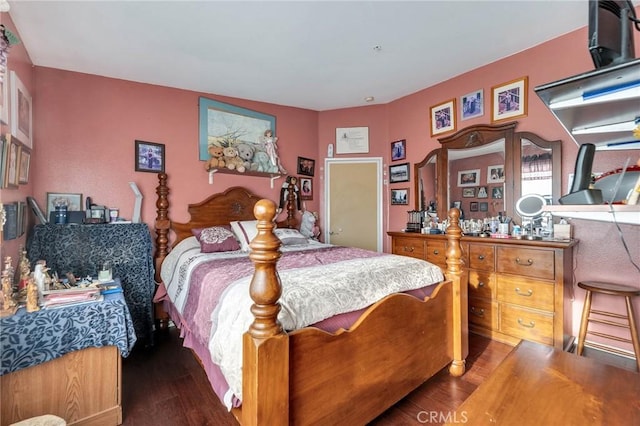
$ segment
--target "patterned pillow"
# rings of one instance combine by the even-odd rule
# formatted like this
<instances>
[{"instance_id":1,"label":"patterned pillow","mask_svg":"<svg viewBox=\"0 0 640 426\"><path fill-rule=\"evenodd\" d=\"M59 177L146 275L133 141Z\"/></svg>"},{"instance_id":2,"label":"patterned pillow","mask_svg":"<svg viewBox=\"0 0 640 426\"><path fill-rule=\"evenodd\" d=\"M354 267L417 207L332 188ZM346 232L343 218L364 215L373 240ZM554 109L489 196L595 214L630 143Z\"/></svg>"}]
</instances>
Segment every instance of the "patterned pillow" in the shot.
<instances>
[{"instance_id":1,"label":"patterned pillow","mask_svg":"<svg viewBox=\"0 0 640 426\"><path fill-rule=\"evenodd\" d=\"M249 221L237 221L231 222L231 227L236 237L240 243L242 251L250 251L249 243L256 237L257 233L257 220L251 220Z\"/></svg>"},{"instance_id":2,"label":"patterned pillow","mask_svg":"<svg viewBox=\"0 0 640 426\"><path fill-rule=\"evenodd\" d=\"M274 233L281 241L283 245L292 245L307 244L308 242L307 238L296 229L280 228L275 229Z\"/></svg>"},{"instance_id":3,"label":"patterned pillow","mask_svg":"<svg viewBox=\"0 0 640 426\"><path fill-rule=\"evenodd\" d=\"M193 229L192 232L199 242L203 253L222 252L240 250L240 245L236 239L234 234L229 227L219 226L212 227L199 229Z\"/></svg>"}]
</instances>

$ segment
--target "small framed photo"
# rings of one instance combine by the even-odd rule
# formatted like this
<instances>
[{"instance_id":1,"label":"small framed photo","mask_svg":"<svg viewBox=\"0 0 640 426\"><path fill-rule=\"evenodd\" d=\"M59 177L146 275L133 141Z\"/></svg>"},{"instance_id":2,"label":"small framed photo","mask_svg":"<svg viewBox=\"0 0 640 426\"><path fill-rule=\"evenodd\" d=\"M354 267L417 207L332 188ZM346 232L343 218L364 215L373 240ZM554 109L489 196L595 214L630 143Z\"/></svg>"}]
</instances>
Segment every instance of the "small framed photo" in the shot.
<instances>
[{"instance_id":1,"label":"small framed photo","mask_svg":"<svg viewBox=\"0 0 640 426\"><path fill-rule=\"evenodd\" d=\"M22 145L14 138L6 140L7 147L5 149L5 154L6 158L4 161L5 165L4 178L4 187L13 189L18 188L19 180L20 150Z\"/></svg>"},{"instance_id":2,"label":"small framed photo","mask_svg":"<svg viewBox=\"0 0 640 426\"><path fill-rule=\"evenodd\" d=\"M475 188L473 187L469 187L471 188L463 188L462 193L462 197L467 198L471 198L475 197Z\"/></svg>"},{"instance_id":3,"label":"small framed photo","mask_svg":"<svg viewBox=\"0 0 640 426\"><path fill-rule=\"evenodd\" d=\"M487 183L500 183L504 182L504 165L491 165L493 166L488 166L487 171Z\"/></svg>"},{"instance_id":4,"label":"small framed photo","mask_svg":"<svg viewBox=\"0 0 640 426\"><path fill-rule=\"evenodd\" d=\"M458 208L456 209L462 210L462 202L460 201L454 201L451 203L451 207L454 208Z\"/></svg>"},{"instance_id":5,"label":"small framed photo","mask_svg":"<svg viewBox=\"0 0 640 426\"><path fill-rule=\"evenodd\" d=\"M410 180L409 175L409 163L402 163L404 164L393 165L389 166L389 183L407 182Z\"/></svg>"},{"instance_id":6,"label":"small framed photo","mask_svg":"<svg viewBox=\"0 0 640 426\"><path fill-rule=\"evenodd\" d=\"M298 157L297 162L297 171L299 175L311 176L312 177L314 176L315 160L310 159L302 157Z\"/></svg>"},{"instance_id":7,"label":"small framed photo","mask_svg":"<svg viewBox=\"0 0 640 426\"><path fill-rule=\"evenodd\" d=\"M10 72L11 88L11 134L16 137L29 148L32 148L32 98L28 91L14 70Z\"/></svg>"},{"instance_id":8,"label":"small framed photo","mask_svg":"<svg viewBox=\"0 0 640 426\"><path fill-rule=\"evenodd\" d=\"M160 173L165 171L165 145L157 143L135 140L135 171L145 172Z\"/></svg>"},{"instance_id":9,"label":"small framed photo","mask_svg":"<svg viewBox=\"0 0 640 426\"><path fill-rule=\"evenodd\" d=\"M403 188L401 189L391 189L391 205L409 205L409 188Z\"/></svg>"},{"instance_id":10,"label":"small framed photo","mask_svg":"<svg viewBox=\"0 0 640 426\"><path fill-rule=\"evenodd\" d=\"M503 197L503 187L501 186L497 186L492 188L491 197L493 199L502 199Z\"/></svg>"},{"instance_id":11,"label":"small framed photo","mask_svg":"<svg viewBox=\"0 0 640 426\"><path fill-rule=\"evenodd\" d=\"M486 212L488 211L488 202L479 202L479 211Z\"/></svg>"},{"instance_id":12,"label":"small framed photo","mask_svg":"<svg viewBox=\"0 0 640 426\"><path fill-rule=\"evenodd\" d=\"M431 128L431 134L432 136L452 131L455 131L456 127L455 122L455 99L452 99L443 103L430 108Z\"/></svg>"},{"instance_id":13,"label":"small framed photo","mask_svg":"<svg viewBox=\"0 0 640 426\"><path fill-rule=\"evenodd\" d=\"M401 140L395 141L391 143L391 161L397 161L406 159L406 140Z\"/></svg>"},{"instance_id":14,"label":"small framed photo","mask_svg":"<svg viewBox=\"0 0 640 426\"><path fill-rule=\"evenodd\" d=\"M470 202L470 211L473 212L477 212L479 209L478 202Z\"/></svg>"},{"instance_id":15,"label":"small framed photo","mask_svg":"<svg viewBox=\"0 0 640 426\"><path fill-rule=\"evenodd\" d=\"M51 212L55 211L55 206L67 206L68 211L82 211L82 194L74 193L63 193L47 192L47 218L50 218Z\"/></svg>"},{"instance_id":16,"label":"small framed photo","mask_svg":"<svg viewBox=\"0 0 640 426\"><path fill-rule=\"evenodd\" d=\"M29 181L29 171L30 165L31 151L27 147L23 146L20 150L19 170L18 175L18 184L27 184Z\"/></svg>"},{"instance_id":17,"label":"small framed photo","mask_svg":"<svg viewBox=\"0 0 640 426\"><path fill-rule=\"evenodd\" d=\"M312 179L307 177L301 177L299 178L300 184L300 190L301 200L313 200L313 186Z\"/></svg>"},{"instance_id":18,"label":"small framed photo","mask_svg":"<svg viewBox=\"0 0 640 426\"><path fill-rule=\"evenodd\" d=\"M460 107L461 115L460 113L461 120L466 120L468 119L482 116L484 113L483 103L484 105L483 89L482 89L469 93L460 97Z\"/></svg>"},{"instance_id":19,"label":"small framed photo","mask_svg":"<svg viewBox=\"0 0 640 426\"><path fill-rule=\"evenodd\" d=\"M480 186L478 189L477 198L488 198L488 191L486 186Z\"/></svg>"},{"instance_id":20,"label":"small framed photo","mask_svg":"<svg viewBox=\"0 0 640 426\"><path fill-rule=\"evenodd\" d=\"M1 98L0 107L0 121L4 124L9 124L9 93L8 89L9 85L9 81L5 76L0 83L0 94Z\"/></svg>"},{"instance_id":21,"label":"small framed photo","mask_svg":"<svg viewBox=\"0 0 640 426\"><path fill-rule=\"evenodd\" d=\"M491 105L492 113L491 121L494 122L510 119L527 115L527 101L528 77L524 77L496 86L492 87Z\"/></svg>"},{"instance_id":22,"label":"small framed photo","mask_svg":"<svg viewBox=\"0 0 640 426\"><path fill-rule=\"evenodd\" d=\"M458 171L458 187L478 186L480 182L480 169L474 169L470 170Z\"/></svg>"}]
</instances>

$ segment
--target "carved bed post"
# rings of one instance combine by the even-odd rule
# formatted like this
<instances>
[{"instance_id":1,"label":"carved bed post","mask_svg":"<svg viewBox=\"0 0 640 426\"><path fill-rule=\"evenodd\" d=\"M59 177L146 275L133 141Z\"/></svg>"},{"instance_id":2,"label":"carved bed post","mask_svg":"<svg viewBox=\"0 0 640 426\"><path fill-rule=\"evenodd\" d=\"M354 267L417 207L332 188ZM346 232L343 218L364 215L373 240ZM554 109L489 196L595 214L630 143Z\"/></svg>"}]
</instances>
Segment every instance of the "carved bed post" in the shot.
<instances>
[{"instance_id":1,"label":"carved bed post","mask_svg":"<svg viewBox=\"0 0 640 426\"><path fill-rule=\"evenodd\" d=\"M156 203L157 213L154 227L156 232L154 260L155 274L154 278L156 283L161 283L160 270L163 261L168 254L168 246L169 241L168 236L171 224L168 217L169 203L168 199L169 189L167 185L167 173L158 173L159 185L156 187L157 199ZM162 307L161 303L156 303L154 310L158 328L163 330L167 328L169 317Z\"/></svg>"},{"instance_id":2,"label":"carved bed post","mask_svg":"<svg viewBox=\"0 0 640 426\"><path fill-rule=\"evenodd\" d=\"M453 376L461 376L465 371L465 359L468 354L468 291L466 280L462 279L463 272L462 249L460 243L462 232L459 226L460 211L456 208L449 209L449 218L450 224L446 231L448 240L446 260L447 265L446 277L453 282L453 307L452 311L453 317L453 360L449 370Z\"/></svg>"},{"instance_id":3,"label":"carved bed post","mask_svg":"<svg viewBox=\"0 0 640 426\"><path fill-rule=\"evenodd\" d=\"M250 259L255 263L255 270L250 286L250 293L253 303L251 310L255 318L248 331L243 337L243 402L241 413L243 425L289 425L289 338L276 318L281 308L278 302L281 292L281 283L275 266L280 256L280 241L273 233L276 206L271 200L260 200L255 204L254 213L257 220L258 235L251 243Z\"/></svg>"}]
</instances>

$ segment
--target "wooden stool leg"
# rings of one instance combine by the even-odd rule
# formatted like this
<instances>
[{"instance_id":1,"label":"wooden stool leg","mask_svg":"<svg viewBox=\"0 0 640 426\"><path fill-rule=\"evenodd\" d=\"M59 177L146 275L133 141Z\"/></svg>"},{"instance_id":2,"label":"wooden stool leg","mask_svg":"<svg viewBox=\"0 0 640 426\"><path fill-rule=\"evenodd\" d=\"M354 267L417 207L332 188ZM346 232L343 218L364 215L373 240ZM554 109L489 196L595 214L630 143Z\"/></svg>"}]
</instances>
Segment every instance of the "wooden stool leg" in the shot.
<instances>
[{"instance_id":1,"label":"wooden stool leg","mask_svg":"<svg viewBox=\"0 0 640 426\"><path fill-rule=\"evenodd\" d=\"M581 356L583 352L589 317L590 313L592 298L592 292L587 289L583 309L581 322L579 334L577 351L577 355Z\"/></svg>"},{"instance_id":2,"label":"wooden stool leg","mask_svg":"<svg viewBox=\"0 0 640 426\"><path fill-rule=\"evenodd\" d=\"M634 311L632 303L630 297L625 297L626 304L631 336L633 346L638 370L640 373L640 344L638 335L638 331L636 325Z\"/></svg>"}]
</instances>

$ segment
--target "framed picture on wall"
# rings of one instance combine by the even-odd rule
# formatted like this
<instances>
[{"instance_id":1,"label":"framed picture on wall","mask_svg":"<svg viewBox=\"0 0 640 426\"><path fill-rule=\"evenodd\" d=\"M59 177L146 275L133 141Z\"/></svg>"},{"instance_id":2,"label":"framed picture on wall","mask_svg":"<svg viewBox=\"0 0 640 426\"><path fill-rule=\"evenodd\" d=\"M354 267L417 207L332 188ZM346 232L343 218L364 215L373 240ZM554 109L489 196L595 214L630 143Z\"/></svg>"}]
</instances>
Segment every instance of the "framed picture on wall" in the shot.
<instances>
[{"instance_id":1,"label":"framed picture on wall","mask_svg":"<svg viewBox=\"0 0 640 426\"><path fill-rule=\"evenodd\" d=\"M470 211L473 212L477 212L479 209L478 202L470 202Z\"/></svg>"},{"instance_id":2,"label":"framed picture on wall","mask_svg":"<svg viewBox=\"0 0 640 426\"><path fill-rule=\"evenodd\" d=\"M32 100L31 96L17 74L12 70L10 74L11 86L11 133L29 148L32 148Z\"/></svg>"},{"instance_id":3,"label":"framed picture on wall","mask_svg":"<svg viewBox=\"0 0 640 426\"><path fill-rule=\"evenodd\" d=\"M307 158L302 157L298 157L297 162L297 170L298 174L308 176L314 176L315 160Z\"/></svg>"},{"instance_id":4,"label":"framed picture on wall","mask_svg":"<svg viewBox=\"0 0 640 426\"><path fill-rule=\"evenodd\" d=\"M504 165L503 164L497 165L488 166L487 171L487 183L499 183L504 182Z\"/></svg>"},{"instance_id":5,"label":"framed picture on wall","mask_svg":"<svg viewBox=\"0 0 640 426\"><path fill-rule=\"evenodd\" d=\"M432 136L452 131L455 131L456 127L455 122L455 99L452 99L441 104L430 107L431 131Z\"/></svg>"},{"instance_id":6,"label":"framed picture on wall","mask_svg":"<svg viewBox=\"0 0 640 426\"><path fill-rule=\"evenodd\" d=\"M458 184L457 182L458 187L478 186L480 182L480 169L472 169L470 170L464 170L458 172Z\"/></svg>"},{"instance_id":7,"label":"framed picture on wall","mask_svg":"<svg viewBox=\"0 0 640 426\"><path fill-rule=\"evenodd\" d=\"M409 175L409 163L402 163L404 164L393 165L389 166L389 183L407 182L410 180Z\"/></svg>"},{"instance_id":8,"label":"framed picture on wall","mask_svg":"<svg viewBox=\"0 0 640 426\"><path fill-rule=\"evenodd\" d=\"M488 198L488 190L486 186L480 186L478 189L477 198Z\"/></svg>"},{"instance_id":9,"label":"framed picture on wall","mask_svg":"<svg viewBox=\"0 0 640 426\"><path fill-rule=\"evenodd\" d=\"M482 116L484 113L483 103L484 104L483 90L482 89L469 93L460 97L460 112L461 120L466 120L468 119Z\"/></svg>"},{"instance_id":10,"label":"framed picture on wall","mask_svg":"<svg viewBox=\"0 0 640 426\"><path fill-rule=\"evenodd\" d=\"M403 188L401 189L391 189L391 205L409 205L409 188Z\"/></svg>"},{"instance_id":11,"label":"framed picture on wall","mask_svg":"<svg viewBox=\"0 0 640 426\"><path fill-rule=\"evenodd\" d=\"M462 193L462 197L467 198L471 198L475 197L475 188L473 187L469 188L463 188Z\"/></svg>"},{"instance_id":12,"label":"framed picture on wall","mask_svg":"<svg viewBox=\"0 0 640 426\"><path fill-rule=\"evenodd\" d=\"M6 141L7 147L5 153L6 157L5 164L4 187L14 189L18 187L19 181L19 165L21 144L19 144L15 138Z\"/></svg>"},{"instance_id":13,"label":"framed picture on wall","mask_svg":"<svg viewBox=\"0 0 640 426\"><path fill-rule=\"evenodd\" d=\"M301 177L299 178L300 184L300 190L301 200L312 200L313 198L313 183L311 178L305 177Z\"/></svg>"},{"instance_id":14,"label":"framed picture on wall","mask_svg":"<svg viewBox=\"0 0 640 426\"><path fill-rule=\"evenodd\" d=\"M135 140L135 171L158 173L165 171L165 145L163 144Z\"/></svg>"},{"instance_id":15,"label":"framed picture on wall","mask_svg":"<svg viewBox=\"0 0 640 426\"><path fill-rule=\"evenodd\" d=\"M491 120L494 122L510 119L527 115L527 101L528 79L526 76L500 85L492 87L491 104L492 115Z\"/></svg>"},{"instance_id":16,"label":"framed picture on wall","mask_svg":"<svg viewBox=\"0 0 640 426\"><path fill-rule=\"evenodd\" d=\"M20 151L20 155L18 177L18 184L27 184L29 181L29 175L30 161L31 153L29 149L23 146Z\"/></svg>"},{"instance_id":17,"label":"framed picture on wall","mask_svg":"<svg viewBox=\"0 0 640 426\"><path fill-rule=\"evenodd\" d=\"M391 143L391 160L394 161L402 160L406 159L406 140L401 140L395 141Z\"/></svg>"},{"instance_id":18,"label":"framed picture on wall","mask_svg":"<svg viewBox=\"0 0 640 426\"><path fill-rule=\"evenodd\" d=\"M0 95L2 98L0 104L0 121L4 124L9 124L9 93L8 89L9 85L9 79L7 79L5 74L5 76L0 83Z\"/></svg>"},{"instance_id":19,"label":"framed picture on wall","mask_svg":"<svg viewBox=\"0 0 640 426\"><path fill-rule=\"evenodd\" d=\"M479 202L479 211L485 212L488 211L488 202Z\"/></svg>"}]
</instances>

